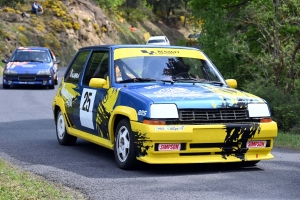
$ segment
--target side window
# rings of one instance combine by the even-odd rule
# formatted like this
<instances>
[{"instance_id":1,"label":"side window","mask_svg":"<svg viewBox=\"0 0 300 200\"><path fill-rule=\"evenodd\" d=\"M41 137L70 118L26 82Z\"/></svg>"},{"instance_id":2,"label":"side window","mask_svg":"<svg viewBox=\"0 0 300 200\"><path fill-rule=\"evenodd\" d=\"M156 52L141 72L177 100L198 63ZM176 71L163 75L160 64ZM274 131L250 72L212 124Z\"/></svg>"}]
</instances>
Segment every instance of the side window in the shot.
<instances>
[{"instance_id":1,"label":"side window","mask_svg":"<svg viewBox=\"0 0 300 200\"><path fill-rule=\"evenodd\" d=\"M82 72L84 65L90 53L90 51L81 51L77 56L69 69L69 70L65 78L65 82L76 84L80 83L79 82L80 76Z\"/></svg>"},{"instance_id":2,"label":"side window","mask_svg":"<svg viewBox=\"0 0 300 200\"><path fill-rule=\"evenodd\" d=\"M94 51L91 56L88 62L86 70L84 74L83 81L83 85L89 85L90 79L93 78L101 78L106 79L107 75L108 75L109 63L109 52L107 51Z\"/></svg>"}]
</instances>

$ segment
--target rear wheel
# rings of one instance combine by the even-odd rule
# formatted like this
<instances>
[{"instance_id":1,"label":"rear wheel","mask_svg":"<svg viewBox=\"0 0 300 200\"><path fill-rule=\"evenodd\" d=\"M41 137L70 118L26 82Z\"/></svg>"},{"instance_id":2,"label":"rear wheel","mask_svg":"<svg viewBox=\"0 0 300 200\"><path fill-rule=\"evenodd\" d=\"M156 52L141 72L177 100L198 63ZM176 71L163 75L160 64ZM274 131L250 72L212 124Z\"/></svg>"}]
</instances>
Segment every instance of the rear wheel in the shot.
<instances>
[{"instance_id":1,"label":"rear wheel","mask_svg":"<svg viewBox=\"0 0 300 200\"><path fill-rule=\"evenodd\" d=\"M61 111L60 109L57 115L56 122L56 133L58 141L61 145L74 145L76 143L77 139L77 137L70 135L67 132L65 123L63 115Z\"/></svg>"},{"instance_id":2,"label":"rear wheel","mask_svg":"<svg viewBox=\"0 0 300 200\"><path fill-rule=\"evenodd\" d=\"M136 156L134 144L134 138L129 121L128 119L122 119L118 124L116 129L115 132L115 136L114 151L115 159L118 165L121 169L133 169L136 165L137 159L136 161Z\"/></svg>"}]
</instances>

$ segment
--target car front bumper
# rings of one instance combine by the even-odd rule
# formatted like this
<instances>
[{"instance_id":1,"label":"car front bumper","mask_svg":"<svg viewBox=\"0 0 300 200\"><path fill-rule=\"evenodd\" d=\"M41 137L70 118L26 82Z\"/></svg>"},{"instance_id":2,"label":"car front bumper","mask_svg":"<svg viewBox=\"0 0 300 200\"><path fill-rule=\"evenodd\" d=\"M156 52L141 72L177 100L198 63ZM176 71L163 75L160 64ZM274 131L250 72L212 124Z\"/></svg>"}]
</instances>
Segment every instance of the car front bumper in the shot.
<instances>
[{"instance_id":1,"label":"car front bumper","mask_svg":"<svg viewBox=\"0 0 300 200\"><path fill-rule=\"evenodd\" d=\"M19 74L17 75L4 75L3 78L3 84L6 85L53 85L53 75L32 75L28 74L24 75L19 75Z\"/></svg>"},{"instance_id":2,"label":"car front bumper","mask_svg":"<svg viewBox=\"0 0 300 200\"><path fill-rule=\"evenodd\" d=\"M276 122L250 124L217 124L195 125L167 125L163 126L149 125L131 121L131 125L135 138L136 149L137 155L137 159L147 163L156 164L187 163L220 163L231 162L252 161L267 160L275 157L270 153L273 147L274 139L277 135L277 126ZM159 151L158 146L161 144L180 144L180 150L175 150ZM247 148L246 146L248 141L266 141L266 147Z\"/></svg>"}]
</instances>

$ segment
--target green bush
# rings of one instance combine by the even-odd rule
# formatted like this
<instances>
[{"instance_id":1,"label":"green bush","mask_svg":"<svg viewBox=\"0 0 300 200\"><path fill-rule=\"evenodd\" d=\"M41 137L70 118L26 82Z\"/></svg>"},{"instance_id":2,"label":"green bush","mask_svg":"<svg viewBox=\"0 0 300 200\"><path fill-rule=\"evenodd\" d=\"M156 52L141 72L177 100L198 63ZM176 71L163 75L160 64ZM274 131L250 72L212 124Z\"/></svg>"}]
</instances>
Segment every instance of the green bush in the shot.
<instances>
[{"instance_id":1,"label":"green bush","mask_svg":"<svg viewBox=\"0 0 300 200\"><path fill-rule=\"evenodd\" d=\"M18 3L19 3L23 4L24 2L24 0L0 0L0 7L5 6L14 6Z\"/></svg>"},{"instance_id":2,"label":"green bush","mask_svg":"<svg viewBox=\"0 0 300 200\"><path fill-rule=\"evenodd\" d=\"M141 6L135 9L131 8L125 8L124 11L124 15L123 13L122 17L126 18L128 22L129 22L133 25L135 25L137 21L138 22L142 22L146 20L154 21L155 19L155 17L151 10L147 7Z\"/></svg>"}]
</instances>

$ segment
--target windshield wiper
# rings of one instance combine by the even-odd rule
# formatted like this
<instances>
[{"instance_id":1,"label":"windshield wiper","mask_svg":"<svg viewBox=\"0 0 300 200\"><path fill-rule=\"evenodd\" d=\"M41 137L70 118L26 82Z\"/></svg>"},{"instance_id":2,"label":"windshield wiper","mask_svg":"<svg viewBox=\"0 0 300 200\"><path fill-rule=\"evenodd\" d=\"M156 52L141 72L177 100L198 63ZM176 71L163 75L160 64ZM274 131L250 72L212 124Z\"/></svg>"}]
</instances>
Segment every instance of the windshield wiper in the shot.
<instances>
[{"instance_id":1,"label":"windshield wiper","mask_svg":"<svg viewBox=\"0 0 300 200\"><path fill-rule=\"evenodd\" d=\"M223 86L224 84L224 83L217 81L207 81L208 84L217 84Z\"/></svg>"},{"instance_id":2,"label":"windshield wiper","mask_svg":"<svg viewBox=\"0 0 300 200\"><path fill-rule=\"evenodd\" d=\"M136 82L147 82L156 81L156 79L148 78L130 78L132 79L128 79L117 82L119 83L123 83Z\"/></svg>"},{"instance_id":3,"label":"windshield wiper","mask_svg":"<svg viewBox=\"0 0 300 200\"><path fill-rule=\"evenodd\" d=\"M11 60L13 61L8 61L11 62L25 62L22 60Z\"/></svg>"},{"instance_id":4,"label":"windshield wiper","mask_svg":"<svg viewBox=\"0 0 300 200\"><path fill-rule=\"evenodd\" d=\"M165 83L167 82L168 83L172 83L173 85L174 81L175 80L159 80L157 81L161 81Z\"/></svg>"},{"instance_id":5,"label":"windshield wiper","mask_svg":"<svg viewBox=\"0 0 300 200\"><path fill-rule=\"evenodd\" d=\"M42 62L43 64L43 61L39 60L27 60L25 61L32 62Z\"/></svg>"},{"instance_id":6,"label":"windshield wiper","mask_svg":"<svg viewBox=\"0 0 300 200\"><path fill-rule=\"evenodd\" d=\"M198 83L202 83L206 82L206 80L194 78L176 78L172 80L174 81L189 82L196 83L194 82Z\"/></svg>"}]
</instances>

